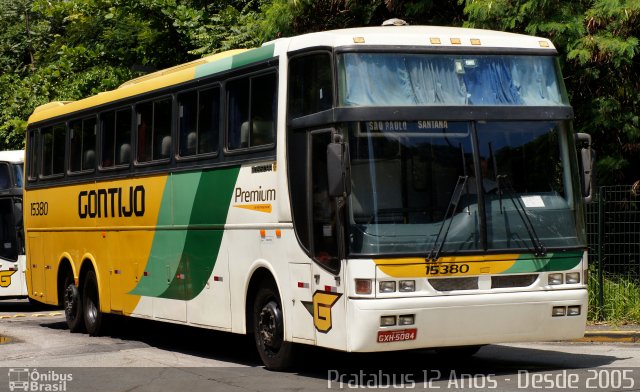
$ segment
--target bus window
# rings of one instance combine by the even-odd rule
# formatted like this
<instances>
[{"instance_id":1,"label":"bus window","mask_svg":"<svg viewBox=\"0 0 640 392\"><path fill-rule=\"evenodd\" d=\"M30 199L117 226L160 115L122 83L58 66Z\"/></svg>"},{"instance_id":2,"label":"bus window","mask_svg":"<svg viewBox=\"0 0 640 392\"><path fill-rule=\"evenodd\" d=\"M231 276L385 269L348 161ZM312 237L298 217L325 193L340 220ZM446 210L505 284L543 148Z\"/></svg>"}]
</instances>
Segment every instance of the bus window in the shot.
<instances>
[{"instance_id":1,"label":"bus window","mask_svg":"<svg viewBox=\"0 0 640 392\"><path fill-rule=\"evenodd\" d=\"M172 100L169 98L154 102L153 138L153 159L156 160L169 158L171 151L171 133L172 111Z\"/></svg>"},{"instance_id":2,"label":"bus window","mask_svg":"<svg viewBox=\"0 0 640 392\"><path fill-rule=\"evenodd\" d=\"M11 198L0 199L0 258L16 261L18 257L18 248L16 240L16 224L14 214L13 202ZM7 171L8 169L7 165L0 165L6 167Z\"/></svg>"},{"instance_id":3,"label":"bus window","mask_svg":"<svg viewBox=\"0 0 640 392\"><path fill-rule=\"evenodd\" d=\"M178 95L179 118L180 148L180 156L186 156L195 155L197 151L197 92L194 91Z\"/></svg>"},{"instance_id":4,"label":"bus window","mask_svg":"<svg viewBox=\"0 0 640 392\"><path fill-rule=\"evenodd\" d=\"M137 158L138 162L149 162L147 161L169 158L171 149L171 126L172 104L171 98L164 98L166 99L143 103L136 106L137 115L138 137L138 153Z\"/></svg>"},{"instance_id":5,"label":"bus window","mask_svg":"<svg viewBox=\"0 0 640 392\"><path fill-rule=\"evenodd\" d=\"M218 138L219 123L220 91L218 87L200 92L199 97L198 122L197 149L197 154L215 153L218 149Z\"/></svg>"},{"instance_id":6,"label":"bus window","mask_svg":"<svg viewBox=\"0 0 640 392\"><path fill-rule=\"evenodd\" d=\"M272 144L275 140L275 131L277 84L276 74L267 74L229 82L227 86L229 103L228 122L228 139L227 146L229 150L254 147Z\"/></svg>"},{"instance_id":7,"label":"bus window","mask_svg":"<svg viewBox=\"0 0 640 392\"><path fill-rule=\"evenodd\" d=\"M81 120L77 120L70 122L70 171L73 172L92 170L95 168L96 129L96 119L93 117Z\"/></svg>"},{"instance_id":8,"label":"bus window","mask_svg":"<svg viewBox=\"0 0 640 392\"><path fill-rule=\"evenodd\" d=\"M42 128L42 147L43 153L42 172L42 176L50 176L64 173L64 162L66 138L66 126L63 124L57 124L51 127Z\"/></svg>"},{"instance_id":9,"label":"bus window","mask_svg":"<svg viewBox=\"0 0 640 392\"><path fill-rule=\"evenodd\" d=\"M14 176L14 186L17 188L22 188L23 186L23 165L22 163L20 164L13 164Z\"/></svg>"},{"instance_id":10,"label":"bus window","mask_svg":"<svg viewBox=\"0 0 640 392\"><path fill-rule=\"evenodd\" d=\"M331 108L333 99L331 61L329 53L317 53L302 57L298 57L291 60L289 68L289 115L294 118L326 110Z\"/></svg>"},{"instance_id":11,"label":"bus window","mask_svg":"<svg viewBox=\"0 0 640 392\"><path fill-rule=\"evenodd\" d=\"M7 164L0 164L0 190L4 190L9 189L12 187L9 167Z\"/></svg>"},{"instance_id":12,"label":"bus window","mask_svg":"<svg viewBox=\"0 0 640 392\"><path fill-rule=\"evenodd\" d=\"M102 167L107 168L115 166L129 165L131 157L131 109L128 108L119 110L106 112L101 115L102 139Z\"/></svg>"},{"instance_id":13,"label":"bus window","mask_svg":"<svg viewBox=\"0 0 640 392\"><path fill-rule=\"evenodd\" d=\"M39 170L40 154L39 134L37 130L30 130L28 136L28 154L29 159L28 176L29 180L33 181L37 179Z\"/></svg>"},{"instance_id":14,"label":"bus window","mask_svg":"<svg viewBox=\"0 0 640 392\"><path fill-rule=\"evenodd\" d=\"M146 102L136 106L137 118L137 162L146 162L151 160L152 140L151 129L153 110L153 102Z\"/></svg>"},{"instance_id":15,"label":"bus window","mask_svg":"<svg viewBox=\"0 0 640 392\"><path fill-rule=\"evenodd\" d=\"M218 141L220 88L214 88L198 92L194 91L178 95L178 100L180 120L179 122L180 130L180 156L191 156L195 155L215 153L218 148Z\"/></svg>"}]
</instances>

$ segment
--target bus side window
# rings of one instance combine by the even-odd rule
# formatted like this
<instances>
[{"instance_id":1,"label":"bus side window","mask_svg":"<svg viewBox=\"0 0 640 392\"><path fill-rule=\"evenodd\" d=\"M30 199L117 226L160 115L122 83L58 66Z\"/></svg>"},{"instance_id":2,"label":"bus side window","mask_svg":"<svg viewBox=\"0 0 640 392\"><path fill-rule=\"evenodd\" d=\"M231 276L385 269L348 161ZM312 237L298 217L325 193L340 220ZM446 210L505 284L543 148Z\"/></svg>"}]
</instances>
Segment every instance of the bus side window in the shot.
<instances>
[{"instance_id":1,"label":"bus side window","mask_svg":"<svg viewBox=\"0 0 640 392\"><path fill-rule=\"evenodd\" d=\"M249 130L249 103L250 83L248 78L246 78L227 83L228 99L228 137L227 146L229 150L249 147L248 140Z\"/></svg>"},{"instance_id":2,"label":"bus side window","mask_svg":"<svg viewBox=\"0 0 640 392\"><path fill-rule=\"evenodd\" d=\"M136 105L137 125L137 162L146 162L151 160L152 143L153 143L151 131L153 111L153 102L147 102Z\"/></svg>"},{"instance_id":3,"label":"bus side window","mask_svg":"<svg viewBox=\"0 0 640 392\"><path fill-rule=\"evenodd\" d=\"M130 108L127 108L116 111L115 130L115 149L114 154L116 165L128 165L131 161L131 122L132 112Z\"/></svg>"},{"instance_id":4,"label":"bus side window","mask_svg":"<svg viewBox=\"0 0 640 392\"><path fill-rule=\"evenodd\" d=\"M204 154L217 153L218 145L219 113L220 111L220 89L216 87L200 91L192 91L178 95L179 121L179 132L180 156L190 156Z\"/></svg>"},{"instance_id":5,"label":"bus side window","mask_svg":"<svg viewBox=\"0 0 640 392\"><path fill-rule=\"evenodd\" d=\"M316 53L293 58L290 62L289 69L289 93L288 97L289 105L289 115L293 118L311 114L329 109L332 107L333 98L331 60L329 53Z\"/></svg>"},{"instance_id":6,"label":"bus side window","mask_svg":"<svg viewBox=\"0 0 640 392\"><path fill-rule=\"evenodd\" d=\"M137 161L142 163L161 159L169 158L172 144L171 138L172 98L163 98L163 99L141 103L136 106L137 118Z\"/></svg>"},{"instance_id":7,"label":"bus side window","mask_svg":"<svg viewBox=\"0 0 640 392\"><path fill-rule=\"evenodd\" d=\"M42 128L42 171L42 176L50 176L64 173L65 146L66 142L66 125L62 123L63 124L57 124L51 127Z\"/></svg>"},{"instance_id":8,"label":"bus side window","mask_svg":"<svg viewBox=\"0 0 640 392\"><path fill-rule=\"evenodd\" d=\"M179 121L179 140L180 156L189 156L197 154L197 100L198 96L196 91L192 91L178 95Z\"/></svg>"},{"instance_id":9,"label":"bus side window","mask_svg":"<svg viewBox=\"0 0 640 392\"><path fill-rule=\"evenodd\" d=\"M276 102L277 96L276 92L277 88L277 82L275 73L252 78L251 110L252 122L252 127L250 135L250 147L259 146L273 143L275 138L275 122L277 106Z\"/></svg>"},{"instance_id":10,"label":"bus side window","mask_svg":"<svg viewBox=\"0 0 640 392\"><path fill-rule=\"evenodd\" d=\"M172 98L162 99L163 100L154 101L153 106L153 152L152 156L154 160L165 159L170 157L172 146L171 130L172 116Z\"/></svg>"},{"instance_id":11,"label":"bus side window","mask_svg":"<svg viewBox=\"0 0 640 392\"><path fill-rule=\"evenodd\" d=\"M214 88L199 92L198 111L198 130L196 144L197 142L197 154L213 153L217 152L219 139L220 113L220 88Z\"/></svg>"},{"instance_id":12,"label":"bus side window","mask_svg":"<svg viewBox=\"0 0 640 392\"><path fill-rule=\"evenodd\" d=\"M71 122L69 127L70 131L70 164L69 171L74 172L93 170L95 167L96 130L96 120L94 117L81 120L75 120Z\"/></svg>"},{"instance_id":13,"label":"bus side window","mask_svg":"<svg viewBox=\"0 0 640 392\"><path fill-rule=\"evenodd\" d=\"M11 188L11 183L9 167L7 164L0 164L0 190L3 190Z\"/></svg>"},{"instance_id":14,"label":"bus side window","mask_svg":"<svg viewBox=\"0 0 640 392\"><path fill-rule=\"evenodd\" d=\"M229 150L262 146L274 143L277 105L277 78L275 73L271 73L248 78L238 79L227 84L228 98L228 135L227 146Z\"/></svg>"},{"instance_id":15,"label":"bus side window","mask_svg":"<svg viewBox=\"0 0 640 392\"><path fill-rule=\"evenodd\" d=\"M28 160L28 172L27 174L29 181L34 181L38 178L39 166L40 149L39 138L40 134L39 134L38 130L30 130L28 136L28 146L27 148L28 154L26 157Z\"/></svg>"},{"instance_id":16,"label":"bus side window","mask_svg":"<svg viewBox=\"0 0 640 392\"><path fill-rule=\"evenodd\" d=\"M132 112L130 108L126 108L107 112L101 114L102 144L102 159L101 166L104 168L110 168L116 166L124 166L130 164L131 154L131 118Z\"/></svg>"}]
</instances>

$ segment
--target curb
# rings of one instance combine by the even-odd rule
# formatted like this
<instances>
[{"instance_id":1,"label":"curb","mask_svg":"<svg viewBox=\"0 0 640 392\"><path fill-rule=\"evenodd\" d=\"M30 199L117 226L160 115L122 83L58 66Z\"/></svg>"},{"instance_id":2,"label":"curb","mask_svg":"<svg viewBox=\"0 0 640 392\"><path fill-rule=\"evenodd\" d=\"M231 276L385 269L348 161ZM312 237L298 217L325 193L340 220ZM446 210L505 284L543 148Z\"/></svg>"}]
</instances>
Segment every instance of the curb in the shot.
<instances>
[{"instance_id":1,"label":"curb","mask_svg":"<svg viewBox=\"0 0 640 392\"><path fill-rule=\"evenodd\" d=\"M19 313L21 314L4 315L0 315L0 319L11 319L16 318L37 317L48 317L59 316L65 314L62 312L51 312L49 313L41 313L25 314Z\"/></svg>"},{"instance_id":2,"label":"curb","mask_svg":"<svg viewBox=\"0 0 640 392\"><path fill-rule=\"evenodd\" d=\"M574 341L583 342L613 342L636 343L640 343L640 330L586 330L583 338L577 339Z\"/></svg>"}]
</instances>

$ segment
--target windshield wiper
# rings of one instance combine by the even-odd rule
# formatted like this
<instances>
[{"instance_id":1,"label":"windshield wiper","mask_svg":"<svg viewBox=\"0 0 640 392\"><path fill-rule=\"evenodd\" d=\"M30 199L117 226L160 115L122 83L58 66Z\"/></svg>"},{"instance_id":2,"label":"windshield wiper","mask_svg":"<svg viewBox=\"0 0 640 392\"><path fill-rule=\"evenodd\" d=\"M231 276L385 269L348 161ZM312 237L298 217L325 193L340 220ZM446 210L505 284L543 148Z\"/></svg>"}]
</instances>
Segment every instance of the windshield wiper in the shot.
<instances>
[{"instance_id":1,"label":"windshield wiper","mask_svg":"<svg viewBox=\"0 0 640 392\"><path fill-rule=\"evenodd\" d=\"M530 219L522 202L521 198L517 197L514 190L508 175L505 174L496 176L498 190L498 194L500 198L500 210L502 214L502 200L503 188L507 191L508 195L515 207L515 208L527 231L534 248L535 256L539 257L546 255L546 249L540 240Z\"/></svg>"},{"instance_id":2,"label":"windshield wiper","mask_svg":"<svg viewBox=\"0 0 640 392\"><path fill-rule=\"evenodd\" d=\"M438 259L444 245L452 223L454 214L457 209L462 194L469 176L459 176L454 189L453 193L451 197L441 225L432 248L427 257L427 261L434 261ZM439 239L444 227L448 223L448 224L441 241L439 244Z\"/></svg>"}]
</instances>

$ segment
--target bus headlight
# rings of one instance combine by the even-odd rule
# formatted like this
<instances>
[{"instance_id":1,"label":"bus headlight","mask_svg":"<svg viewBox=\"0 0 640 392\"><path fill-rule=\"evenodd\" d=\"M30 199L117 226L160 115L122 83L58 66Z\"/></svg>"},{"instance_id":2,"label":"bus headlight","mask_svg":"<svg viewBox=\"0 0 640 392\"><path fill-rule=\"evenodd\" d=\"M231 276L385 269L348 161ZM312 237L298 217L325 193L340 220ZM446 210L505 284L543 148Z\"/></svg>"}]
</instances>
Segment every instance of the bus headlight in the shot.
<instances>
[{"instance_id":1,"label":"bus headlight","mask_svg":"<svg viewBox=\"0 0 640 392\"><path fill-rule=\"evenodd\" d=\"M409 315L400 315L398 318L398 325L403 326L409 325L413 325L415 322L415 315L411 314Z\"/></svg>"},{"instance_id":2,"label":"bus headlight","mask_svg":"<svg viewBox=\"0 0 640 392\"><path fill-rule=\"evenodd\" d=\"M576 284L580 283L580 272L572 272L566 274L565 279L566 284Z\"/></svg>"},{"instance_id":3,"label":"bus headlight","mask_svg":"<svg viewBox=\"0 0 640 392\"><path fill-rule=\"evenodd\" d=\"M380 321L380 326L384 327L397 325L396 324L396 316L381 316Z\"/></svg>"},{"instance_id":4,"label":"bus headlight","mask_svg":"<svg viewBox=\"0 0 640 392\"><path fill-rule=\"evenodd\" d=\"M551 285L559 285L563 283L563 274L559 273L548 274L548 284Z\"/></svg>"},{"instance_id":5,"label":"bus headlight","mask_svg":"<svg viewBox=\"0 0 640 392\"><path fill-rule=\"evenodd\" d=\"M402 292L415 292L415 280L403 280L399 281L399 291Z\"/></svg>"},{"instance_id":6,"label":"bus headlight","mask_svg":"<svg viewBox=\"0 0 640 392\"><path fill-rule=\"evenodd\" d=\"M381 281L379 285L379 291L382 293L388 293L395 292L396 290L396 282L394 281Z\"/></svg>"},{"instance_id":7,"label":"bus headlight","mask_svg":"<svg viewBox=\"0 0 640 392\"><path fill-rule=\"evenodd\" d=\"M581 313L581 306L579 305L575 305L571 306L568 306L567 311L567 316L579 316Z\"/></svg>"}]
</instances>

